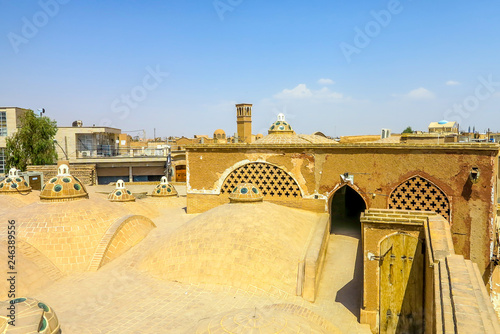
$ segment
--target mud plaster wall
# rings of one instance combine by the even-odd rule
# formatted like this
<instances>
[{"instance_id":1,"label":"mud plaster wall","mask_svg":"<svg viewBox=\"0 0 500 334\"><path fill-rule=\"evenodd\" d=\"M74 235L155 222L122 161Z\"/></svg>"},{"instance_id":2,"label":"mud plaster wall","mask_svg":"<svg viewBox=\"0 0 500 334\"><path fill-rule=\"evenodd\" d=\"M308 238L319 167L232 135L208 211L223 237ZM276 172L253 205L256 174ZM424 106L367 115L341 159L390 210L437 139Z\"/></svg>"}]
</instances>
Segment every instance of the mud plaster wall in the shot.
<instances>
[{"instance_id":1,"label":"mud plaster wall","mask_svg":"<svg viewBox=\"0 0 500 334\"><path fill-rule=\"evenodd\" d=\"M380 255L380 245L383 239L390 236L398 233L402 233L422 240L424 239L423 227L416 225L408 225L389 222L382 224L363 223L363 296L361 312L361 323L365 323L370 324L373 333L378 326L379 320L380 288L380 261L368 261L368 253Z\"/></svg>"},{"instance_id":2,"label":"mud plaster wall","mask_svg":"<svg viewBox=\"0 0 500 334\"><path fill-rule=\"evenodd\" d=\"M456 252L477 263L482 274L489 264L491 242L493 238L493 223L496 207L496 185L498 174L498 145L381 145L375 144L323 146L319 145L273 146L238 144L240 145L209 145L188 147L188 182L187 186L188 198L188 212L201 212L217 205L218 201L207 195L218 195L223 181L230 171L246 162L260 161L277 165L292 175L300 186L307 201L318 201L320 205L306 205L303 209L324 208L324 212L329 212L328 204L334 192L342 185L341 174L348 173L354 175L354 188L360 193L369 208L387 208L390 193L401 183L412 176L419 175L434 183L449 197L451 211L451 229ZM479 183L473 184L468 180L472 167L479 167L480 173ZM202 210L193 210L193 205Z\"/></svg>"}]
</instances>

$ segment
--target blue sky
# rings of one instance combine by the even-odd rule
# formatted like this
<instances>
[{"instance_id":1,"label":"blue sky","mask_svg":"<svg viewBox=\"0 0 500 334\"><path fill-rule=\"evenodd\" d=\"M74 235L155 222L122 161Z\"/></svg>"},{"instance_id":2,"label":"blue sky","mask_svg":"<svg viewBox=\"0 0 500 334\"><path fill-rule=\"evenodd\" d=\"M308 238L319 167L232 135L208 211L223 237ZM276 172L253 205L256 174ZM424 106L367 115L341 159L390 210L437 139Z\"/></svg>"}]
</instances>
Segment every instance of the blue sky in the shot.
<instances>
[{"instance_id":1,"label":"blue sky","mask_svg":"<svg viewBox=\"0 0 500 334\"><path fill-rule=\"evenodd\" d=\"M253 103L253 133L265 133L279 112L284 113L298 134L321 131L329 135L379 134L382 127L399 133L408 125L423 131L430 122L443 119L459 121L462 128L475 125L477 130L500 130L500 33L500 7L497 1L425 1L421 0L359 1L265 1L261 0L143 1L122 0L94 1L60 0L24 1L0 0L1 18L0 27L0 105L30 108L45 108L48 116L55 119L60 126L69 126L73 120L82 119L85 125L109 125L126 131L144 129L151 138L155 127L157 136L211 134L220 127L232 135L236 130L234 103Z\"/></svg>"}]
</instances>

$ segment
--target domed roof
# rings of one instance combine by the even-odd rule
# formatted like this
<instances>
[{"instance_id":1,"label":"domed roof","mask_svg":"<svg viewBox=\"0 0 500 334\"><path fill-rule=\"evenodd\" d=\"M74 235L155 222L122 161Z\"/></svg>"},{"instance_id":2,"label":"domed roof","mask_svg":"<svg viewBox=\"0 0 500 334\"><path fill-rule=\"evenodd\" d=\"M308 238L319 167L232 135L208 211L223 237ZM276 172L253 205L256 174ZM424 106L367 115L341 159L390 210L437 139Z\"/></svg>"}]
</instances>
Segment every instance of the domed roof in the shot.
<instances>
[{"instance_id":1,"label":"domed roof","mask_svg":"<svg viewBox=\"0 0 500 334\"><path fill-rule=\"evenodd\" d=\"M293 133L293 130L290 124L289 124L285 121L276 121L276 122L272 124L268 131L269 134L276 133Z\"/></svg>"},{"instance_id":2,"label":"domed roof","mask_svg":"<svg viewBox=\"0 0 500 334\"><path fill-rule=\"evenodd\" d=\"M22 333L38 333L55 334L60 332L60 325L57 317L55 313L48 305L33 298L26 298L22 297L14 299L0 302L0 304L3 310L9 310L10 305L15 305L15 314L18 325L22 323ZM6 332L15 331L16 327L9 325L10 318L6 318L5 316L0 316L0 332L4 333Z\"/></svg>"},{"instance_id":3,"label":"domed roof","mask_svg":"<svg viewBox=\"0 0 500 334\"><path fill-rule=\"evenodd\" d=\"M284 114L280 113L277 117L277 121L272 124L268 131L268 134L293 134L294 132L290 124L286 122Z\"/></svg>"},{"instance_id":4,"label":"domed roof","mask_svg":"<svg viewBox=\"0 0 500 334\"><path fill-rule=\"evenodd\" d=\"M165 197L176 196L179 194L178 193L174 187L174 186L168 183L167 176L166 178L165 176L161 178L161 182L154 189L151 196L158 197Z\"/></svg>"},{"instance_id":5,"label":"domed roof","mask_svg":"<svg viewBox=\"0 0 500 334\"><path fill-rule=\"evenodd\" d=\"M90 267L100 263L95 261L105 254L107 260L112 260L113 256L107 256L109 250L117 256L129 249L122 244L117 249L108 249L105 253L102 248L114 241L138 242L147 232L139 231L135 228L122 230L129 224L136 222L149 224L150 220L143 216L138 215L123 203L114 203L107 201L105 197L97 195L85 200L46 202L48 201L38 201L25 206L20 210L13 210L0 216L0 221L15 220L17 225L15 232L19 234L18 238L36 249L64 274L88 271ZM133 237L124 239L120 237L116 239L122 232L126 234L133 233ZM60 251L54 251L53 244L57 244Z\"/></svg>"},{"instance_id":6,"label":"domed roof","mask_svg":"<svg viewBox=\"0 0 500 334\"><path fill-rule=\"evenodd\" d=\"M225 131L221 129L217 129L216 131L215 129L214 135L219 134L224 134L225 136Z\"/></svg>"},{"instance_id":7,"label":"domed roof","mask_svg":"<svg viewBox=\"0 0 500 334\"><path fill-rule=\"evenodd\" d=\"M288 144L293 144L291 145L300 144L339 144L335 141L321 136L315 135L306 135L300 134L298 135L293 133L285 135L283 133L275 132L253 142L252 144L257 145L265 144L265 145Z\"/></svg>"},{"instance_id":8,"label":"domed roof","mask_svg":"<svg viewBox=\"0 0 500 334\"><path fill-rule=\"evenodd\" d=\"M114 202L128 202L135 201L136 199L128 189L126 189L125 184L123 180L118 180L116 184L116 186L115 190L108 195L108 200Z\"/></svg>"},{"instance_id":9,"label":"domed roof","mask_svg":"<svg viewBox=\"0 0 500 334\"><path fill-rule=\"evenodd\" d=\"M259 189L254 185L250 183L241 183L236 186L230 194L229 197L231 203L252 202L259 202L263 201L263 196Z\"/></svg>"},{"instance_id":10,"label":"domed roof","mask_svg":"<svg viewBox=\"0 0 500 334\"><path fill-rule=\"evenodd\" d=\"M253 205L245 203L236 203L221 205L197 216L177 229L160 243L151 248L145 255L139 266L141 270L148 271L155 277L165 280L196 284L202 283L237 286L243 290L249 290L256 287L268 291L278 289L295 296L297 285L297 264L304 259L304 255L309 245L309 237L319 220L319 214L290 208L264 201Z\"/></svg>"},{"instance_id":11,"label":"domed roof","mask_svg":"<svg viewBox=\"0 0 500 334\"><path fill-rule=\"evenodd\" d=\"M18 175L18 169L12 168L9 172L8 177L0 183L0 194L12 194L25 193L29 193L32 189L24 179L23 177Z\"/></svg>"},{"instance_id":12,"label":"domed roof","mask_svg":"<svg viewBox=\"0 0 500 334\"><path fill-rule=\"evenodd\" d=\"M68 166L64 164L59 166L57 175L49 180L42 188L40 195L41 201L68 201L85 198L88 198L88 194L82 182L76 177L70 175Z\"/></svg>"}]
</instances>

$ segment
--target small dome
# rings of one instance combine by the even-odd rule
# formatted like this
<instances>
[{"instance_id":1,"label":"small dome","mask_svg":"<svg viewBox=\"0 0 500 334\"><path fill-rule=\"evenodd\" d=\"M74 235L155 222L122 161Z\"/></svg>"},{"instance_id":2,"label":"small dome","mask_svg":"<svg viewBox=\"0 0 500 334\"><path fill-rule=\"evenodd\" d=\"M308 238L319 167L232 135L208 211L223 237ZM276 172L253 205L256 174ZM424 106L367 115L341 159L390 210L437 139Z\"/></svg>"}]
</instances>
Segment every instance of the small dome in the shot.
<instances>
[{"instance_id":1,"label":"small dome","mask_svg":"<svg viewBox=\"0 0 500 334\"><path fill-rule=\"evenodd\" d=\"M29 193L32 189L28 184L23 177L18 175L18 169L12 168L9 172L8 177L0 183L0 194L10 194Z\"/></svg>"},{"instance_id":2,"label":"small dome","mask_svg":"<svg viewBox=\"0 0 500 334\"><path fill-rule=\"evenodd\" d=\"M443 125L448 123L448 121L444 120L442 120L438 122L438 124Z\"/></svg>"},{"instance_id":3,"label":"small dome","mask_svg":"<svg viewBox=\"0 0 500 334\"><path fill-rule=\"evenodd\" d=\"M256 140L258 140L264 137L264 135L260 133L256 135Z\"/></svg>"},{"instance_id":4,"label":"small dome","mask_svg":"<svg viewBox=\"0 0 500 334\"><path fill-rule=\"evenodd\" d=\"M15 312L17 323L23 324L22 331L24 333L41 333L54 334L60 332L60 324L54 311L46 304L33 298L26 298L23 297L0 302L0 304L3 310L9 310L10 305L15 305ZM6 330L5 332L15 331L17 327L9 325L10 318L0 317L0 329Z\"/></svg>"},{"instance_id":5,"label":"small dome","mask_svg":"<svg viewBox=\"0 0 500 334\"><path fill-rule=\"evenodd\" d=\"M218 141L219 140L225 141L226 139L226 135L224 131L225 130L219 129L215 131L213 135L214 140Z\"/></svg>"},{"instance_id":6,"label":"small dome","mask_svg":"<svg viewBox=\"0 0 500 334\"><path fill-rule=\"evenodd\" d=\"M40 199L43 201L69 201L84 198L88 198L88 194L82 182L76 177L70 175L68 165L63 164L58 167L58 174L45 183L40 194Z\"/></svg>"},{"instance_id":7,"label":"small dome","mask_svg":"<svg viewBox=\"0 0 500 334\"><path fill-rule=\"evenodd\" d=\"M252 202L263 202L263 196L259 189L254 185L250 183L243 183L236 186L230 194L229 197L231 203Z\"/></svg>"},{"instance_id":8,"label":"small dome","mask_svg":"<svg viewBox=\"0 0 500 334\"><path fill-rule=\"evenodd\" d=\"M108 200L114 202L128 202L135 201L136 199L128 189L126 189L125 184L123 180L118 180L116 184L116 186L115 190L108 195Z\"/></svg>"},{"instance_id":9,"label":"small dome","mask_svg":"<svg viewBox=\"0 0 500 334\"><path fill-rule=\"evenodd\" d=\"M277 133L286 134L286 133L293 134L294 132L290 124L286 122L284 114L279 114L276 122L272 124L268 131L269 134Z\"/></svg>"},{"instance_id":10,"label":"small dome","mask_svg":"<svg viewBox=\"0 0 500 334\"><path fill-rule=\"evenodd\" d=\"M151 196L158 197L166 197L177 196L178 194L174 186L168 183L167 177L163 176L160 183L154 189Z\"/></svg>"}]
</instances>

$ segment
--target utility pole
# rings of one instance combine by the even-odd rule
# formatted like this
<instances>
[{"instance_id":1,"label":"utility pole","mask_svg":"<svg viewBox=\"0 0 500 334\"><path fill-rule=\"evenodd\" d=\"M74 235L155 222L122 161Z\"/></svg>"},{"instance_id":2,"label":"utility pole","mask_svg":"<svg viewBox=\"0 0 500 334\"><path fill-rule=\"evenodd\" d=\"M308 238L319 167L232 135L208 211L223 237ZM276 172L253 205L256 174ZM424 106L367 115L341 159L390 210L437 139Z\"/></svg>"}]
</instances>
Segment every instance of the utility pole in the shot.
<instances>
[{"instance_id":1,"label":"utility pole","mask_svg":"<svg viewBox=\"0 0 500 334\"><path fill-rule=\"evenodd\" d=\"M66 152L58 142L56 139L53 139L53 143L58 145L63 152L66 158L66 160L68 160L69 162L69 160L68 156Z\"/></svg>"}]
</instances>

